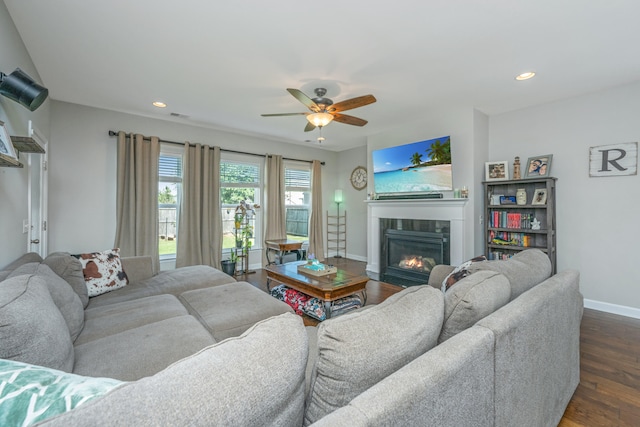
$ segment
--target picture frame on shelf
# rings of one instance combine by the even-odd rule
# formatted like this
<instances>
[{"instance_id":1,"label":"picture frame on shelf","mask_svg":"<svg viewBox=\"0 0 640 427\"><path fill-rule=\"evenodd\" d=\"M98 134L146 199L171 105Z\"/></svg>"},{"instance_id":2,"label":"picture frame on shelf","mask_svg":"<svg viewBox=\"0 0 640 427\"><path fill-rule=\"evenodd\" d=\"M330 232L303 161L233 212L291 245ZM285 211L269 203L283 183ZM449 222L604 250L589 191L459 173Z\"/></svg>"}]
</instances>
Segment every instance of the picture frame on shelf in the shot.
<instances>
[{"instance_id":1,"label":"picture frame on shelf","mask_svg":"<svg viewBox=\"0 0 640 427\"><path fill-rule=\"evenodd\" d=\"M516 203L516 196L500 196L500 205L515 205Z\"/></svg>"},{"instance_id":2,"label":"picture frame on shelf","mask_svg":"<svg viewBox=\"0 0 640 427\"><path fill-rule=\"evenodd\" d=\"M490 201L490 205L500 205L500 201L503 196L504 198L504 195L498 194L493 194L495 195L491 195Z\"/></svg>"},{"instance_id":3,"label":"picture frame on shelf","mask_svg":"<svg viewBox=\"0 0 640 427\"><path fill-rule=\"evenodd\" d=\"M526 165L524 177L527 178L545 178L550 176L551 165L553 156L554 155L550 154L529 157Z\"/></svg>"},{"instance_id":4,"label":"picture frame on shelf","mask_svg":"<svg viewBox=\"0 0 640 427\"><path fill-rule=\"evenodd\" d=\"M547 200L547 189L545 188L541 188L539 189L535 189L533 197L531 204L534 205L545 205Z\"/></svg>"},{"instance_id":5,"label":"picture frame on shelf","mask_svg":"<svg viewBox=\"0 0 640 427\"><path fill-rule=\"evenodd\" d=\"M11 158L17 161L17 154L15 149L13 145L9 134L5 126L4 122L0 121L0 154Z\"/></svg>"},{"instance_id":6,"label":"picture frame on shelf","mask_svg":"<svg viewBox=\"0 0 640 427\"><path fill-rule=\"evenodd\" d=\"M491 162L485 162L485 177L486 181L495 181L508 180L509 176L508 161L495 161Z\"/></svg>"}]
</instances>

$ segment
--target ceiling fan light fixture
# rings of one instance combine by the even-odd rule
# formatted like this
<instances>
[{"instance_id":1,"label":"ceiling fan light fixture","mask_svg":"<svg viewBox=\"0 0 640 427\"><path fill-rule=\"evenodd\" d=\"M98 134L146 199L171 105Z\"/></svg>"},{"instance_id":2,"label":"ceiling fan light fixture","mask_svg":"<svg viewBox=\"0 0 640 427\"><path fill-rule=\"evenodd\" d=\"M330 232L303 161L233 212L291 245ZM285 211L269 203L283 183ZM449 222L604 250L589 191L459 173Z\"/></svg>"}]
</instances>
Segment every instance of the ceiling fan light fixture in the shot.
<instances>
[{"instance_id":1,"label":"ceiling fan light fixture","mask_svg":"<svg viewBox=\"0 0 640 427\"><path fill-rule=\"evenodd\" d=\"M333 115L325 112L321 112L317 113L313 113L306 116L307 120L312 124L317 127L321 127L325 126L330 123L333 119Z\"/></svg>"},{"instance_id":2,"label":"ceiling fan light fixture","mask_svg":"<svg viewBox=\"0 0 640 427\"><path fill-rule=\"evenodd\" d=\"M515 79L519 81L527 80L532 78L537 74L534 72L525 72L516 76Z\"/></svg>"}]
</instances>

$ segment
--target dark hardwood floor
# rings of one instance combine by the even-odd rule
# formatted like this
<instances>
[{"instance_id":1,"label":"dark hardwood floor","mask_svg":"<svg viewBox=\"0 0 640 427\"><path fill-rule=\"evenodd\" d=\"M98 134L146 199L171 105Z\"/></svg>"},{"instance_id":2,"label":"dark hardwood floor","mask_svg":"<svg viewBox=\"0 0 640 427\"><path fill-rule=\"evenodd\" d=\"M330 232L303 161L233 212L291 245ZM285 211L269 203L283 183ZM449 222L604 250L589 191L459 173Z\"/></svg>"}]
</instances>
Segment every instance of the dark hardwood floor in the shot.
<instances>
[{"instance_id":1,"label":"dark hardwood floor","mask_svg":"<svg viewBox=\"0 0 640 427\"><path fill-rule=\"evenodd\" d=\"M559 425L564 427L583 426L593 427L600 426L640 426L640 320L593 310L585 309L581 326L581 381ZM393 294L403 289L383 282L370 280L367 285L367 305L380 303ZM364 275L366 263L342 258L331 258L327 262L356 274ZM245 280L266 292L266 272L257 269L256 273L237 277L238 280ZM312 325L317 323L313 318L305 317L305 324Z\"/></svg>"}]
</instances>

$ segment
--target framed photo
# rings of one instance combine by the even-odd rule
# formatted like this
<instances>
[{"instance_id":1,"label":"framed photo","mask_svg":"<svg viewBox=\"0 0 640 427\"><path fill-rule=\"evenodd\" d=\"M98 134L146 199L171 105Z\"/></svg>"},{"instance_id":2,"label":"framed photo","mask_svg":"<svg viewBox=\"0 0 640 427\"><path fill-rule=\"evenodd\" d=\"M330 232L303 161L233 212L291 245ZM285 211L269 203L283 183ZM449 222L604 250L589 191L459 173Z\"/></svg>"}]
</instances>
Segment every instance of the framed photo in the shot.
<instances>
[{"instance_id":1,"label":"framed photo","mask_svg":"<svg viewBox=\"0 0 640 427\"><path fill-rule=\"evenodd\" d=\"M535 189L531 205L544 205L546 204L547 196L547 190L546 188L543 188L539 189Z\"/></svg>"},{"instance_id":2,"label":"framed photo","mask_svg":"<svg viewBox=\"0 0 640 427\"><path fill-rule=\"evenodd\" d=\"M527 162L525 172L525 178L538 178L545 177L545 178L550 176L550 172L552 160L552 155L550 154L537 156L531 157L530 156Z\"/></svg>"},{"instance_id":3,"label":"framed photo","mask_svg":"<svg viewBox=\"0 0 640 427\"><path fill-rule=\"evenodd\" d=\"M500 204L503 205L515 205L516 203L516 196L500 196Z\"/></svg>"},{"instance_id":4,"label":"framed photo","mask_svg":"<svg viewBox=\"0 0 640 427\"><path fill-rule=\"evenodd\" d=\"M17 155L12 143L10 136L4 124L4 122L0 121L0 153L13 159L17 160Z\"/></svg>"},{"instance_id":5,"label":"framed photo","mask_svg":"<svg viewBox=\"0 0 640 427\"><path fill-rule=\"evenodd\" d=\"M492 205L500 205L500 201L504 196L505 195L501 195L495 194L491 196L490 203Z\"/></svg>"},{"instance_id":6,"label":"framed photo","mask_svg":"<svg viewBox=\"0 0 640 427\"><path fill-rule=\"evenodd\" d=\"M495 162L485 162L485 175L486 181L509 180L508 161L497 161Z\"/></svg>"}]
</instances>

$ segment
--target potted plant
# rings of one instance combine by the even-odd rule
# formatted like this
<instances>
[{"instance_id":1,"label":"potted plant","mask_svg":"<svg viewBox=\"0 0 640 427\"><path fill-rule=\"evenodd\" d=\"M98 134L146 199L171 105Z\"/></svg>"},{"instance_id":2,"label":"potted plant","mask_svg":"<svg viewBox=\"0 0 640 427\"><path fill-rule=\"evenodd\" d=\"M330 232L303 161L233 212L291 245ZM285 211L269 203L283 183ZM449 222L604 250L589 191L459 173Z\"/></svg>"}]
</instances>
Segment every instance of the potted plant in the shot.
<instances>
[{"instance_id":1,"label":"potted plant","mask_svg":"<svg viewBox=\"0 0 640 427\"><path fill-rule=\"evenodd\" d=\"M234 225L236 229L240 229L241 228L244 217L244 214L240 212L236 212L234 216Z\"/></svg>"},{"instance_id":2,"label":"potted plant","mask_svg":"<svg viewBox=\"0 0 640 427\"><path fill-rule=\"evenodd\" d=\"M231 259L226 260L222 260L221 263L223 272L229 275L233 276L235 273L237 258L235 251L231 251L230 258Z\"/></svg>"}]
</instances>

